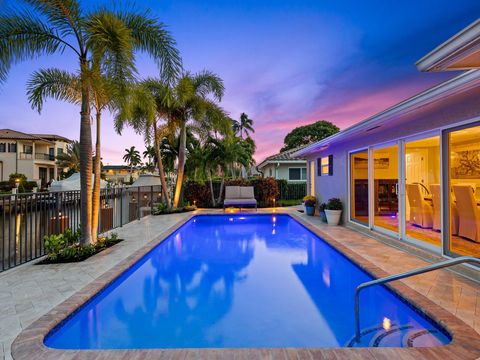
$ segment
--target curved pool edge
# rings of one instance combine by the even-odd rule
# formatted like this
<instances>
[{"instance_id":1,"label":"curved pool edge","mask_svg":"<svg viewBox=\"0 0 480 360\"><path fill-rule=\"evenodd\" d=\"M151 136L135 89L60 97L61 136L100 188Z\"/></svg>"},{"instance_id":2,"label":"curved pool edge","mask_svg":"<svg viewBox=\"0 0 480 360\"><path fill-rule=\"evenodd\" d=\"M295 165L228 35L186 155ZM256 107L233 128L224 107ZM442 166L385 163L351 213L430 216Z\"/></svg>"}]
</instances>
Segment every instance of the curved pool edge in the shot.
<instances>
[{"instance_id":1,"label":"curved pool edge","mask_svg":"<svg viewBox=\"0 0 480 360\"><path fill-rule=\"evenodd\" d=\"M198 358L202 359L232 357L241 359L264 358L332 358L348 358L357 357L372 359L379 357L429 359L433 358L464 359L476 359L480 357L480 335L467 324L421 294L401 282L391 283L386 286L402 299L448 332L452 339L450 343L444 346L424 348L257 348L231 348L147 349L109 350L64 350L49 348L43 344L46 336L98 293L106 287L150 251L195 216L210 215L223 215L222 213L208 212L194 212L166 230L129 256L31 324L19 334L12 344L11 351L13 359L74 359L150 358L163 359ZM365 271L376 278L385 276L389 274L326 233L303 219L297 214L278 212L274 214L285 214L293 218Z\"/></svg>"}]
</instances>

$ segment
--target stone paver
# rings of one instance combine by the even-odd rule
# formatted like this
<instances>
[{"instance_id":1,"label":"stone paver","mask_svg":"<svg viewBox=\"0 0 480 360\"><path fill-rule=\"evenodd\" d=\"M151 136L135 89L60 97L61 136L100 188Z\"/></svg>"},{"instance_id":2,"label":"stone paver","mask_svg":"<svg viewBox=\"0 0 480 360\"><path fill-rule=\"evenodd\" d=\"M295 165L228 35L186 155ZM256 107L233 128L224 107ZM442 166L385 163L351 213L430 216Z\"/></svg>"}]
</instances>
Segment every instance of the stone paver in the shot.
<instances>
[{"instance_id":1,"label":"stone paver","mask_svg":"<svg viewBox=\"0 0 480 360\"><path fill-rule=\"evenodd\" d=\"M81 263L50 265L40 265L26 264L0 274L0 358L4 357L10 360L10 346L17 335L35 320L110 269L182 219L188 218L189 214L176 214L167 216L148 217L115 230L124 241ZM403 280L403 282L459 318L480 332L480 288L477 283L444 270L443 270ZM338 241L343 245L388 273L395 273L426 265L426 261L352 230L342 227L329 227L321 223L318 217L309 217L301 215L303 219ZM295 208L277 210L284 212L296 212Z\"/></svg>"},{"instance_id":2,"label":"stone paver","mask_svg":"<svg viewBox=\"0 0 480 360\"><path fill-rule=\"evenodd\" d=\"M102 274L123 260L182 219L187 218L189 214L175 214L166 216L149 216L114 230L124 241L82 262L78 263L47 265L34 265L34 262L28 263L7 271L0 273L0 359L11 359L10 350L11 343L20 332L38 318L59 304Z\"/></svg>"}]
</instances>

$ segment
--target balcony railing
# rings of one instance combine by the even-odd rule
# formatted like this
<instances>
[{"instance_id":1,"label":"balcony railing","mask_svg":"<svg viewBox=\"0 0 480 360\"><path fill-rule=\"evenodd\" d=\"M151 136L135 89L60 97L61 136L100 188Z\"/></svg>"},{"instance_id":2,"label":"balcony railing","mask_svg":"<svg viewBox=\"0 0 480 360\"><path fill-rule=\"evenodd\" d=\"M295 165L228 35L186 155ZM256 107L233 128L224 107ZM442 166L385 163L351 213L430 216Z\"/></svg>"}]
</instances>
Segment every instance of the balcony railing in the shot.
<instances>
[{"instance_id":1,"label":"balcony railing","mask_svg":"<svg viewBox=\"0 0 480 360\"><path fill-rule=\"evenodd\" d=\"M44 153L35 153L35 159L38 160L44 160L53 161L55 160L55 156L50 154Z\"/></svg>"},{"instance_id":2,"label":"balcony railing","mask_svg":"<svg viewBox=\"0 0 480 360\"><path fill-rule=\"evenodd\" d=\"M33 155L32 153L28 153L20 152L19 155L19 159L24 160L28 160L33 159Z\"/></svg>"}]
</instances>

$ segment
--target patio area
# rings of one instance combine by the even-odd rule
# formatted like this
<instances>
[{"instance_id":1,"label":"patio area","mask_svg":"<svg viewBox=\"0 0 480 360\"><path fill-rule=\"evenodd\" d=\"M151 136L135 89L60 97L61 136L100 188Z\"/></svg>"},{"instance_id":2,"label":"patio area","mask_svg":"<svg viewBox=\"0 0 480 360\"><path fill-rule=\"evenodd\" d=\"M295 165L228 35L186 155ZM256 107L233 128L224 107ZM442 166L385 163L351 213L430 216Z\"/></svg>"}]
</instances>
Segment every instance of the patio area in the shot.
<instances>
[{"instance_id":1,"label":"patio area","mask_svg":"<svg viewBox=\"0 0 480 360\"><path fill-rule=\"evenodd\" d=\"M0 358L11 359L10 346L16 336L36 319L56 306L139 249L168 231L180 221L189 217L189 213L159 216L148 216L116 230L118 234L124 241L81 263L75 263L55 265L36 265L32 262L5 272L0 275L0 288L6 289L0 293ZM480 334L480 314L479 287L477 283L450 272L442 270L404 280L403 282L473 327ZM277 209L277 212L286 212L300 216L303 220L317 227L326 234L336 239L349 249L355 252L385 271L391 274L426 265L426 261L346 227L329 227L320 222L319 217L309 217L297 212L297 207ZM268 212L272 209L260 209L259 212Z\"/></svg>"}]
</instances>

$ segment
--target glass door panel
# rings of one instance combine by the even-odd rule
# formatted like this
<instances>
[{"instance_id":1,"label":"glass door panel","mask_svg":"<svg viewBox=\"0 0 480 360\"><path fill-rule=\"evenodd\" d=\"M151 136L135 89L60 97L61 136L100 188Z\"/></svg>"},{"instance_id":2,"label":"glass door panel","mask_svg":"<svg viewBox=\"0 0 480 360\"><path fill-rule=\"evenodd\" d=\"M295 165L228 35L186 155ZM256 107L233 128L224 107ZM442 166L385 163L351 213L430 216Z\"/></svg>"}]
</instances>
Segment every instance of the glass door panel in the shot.
<instances>
[{"instance_id":1,"label":"glass door panel","mask_svg":"<svg viewBox=\"0 0 480 360\"><path fill-rule=\"evenodd\" d=\"M440 176L440 136L435 136L427 138L405 142L405 190L406 198L405 231L407 236L436 246L441 246L441 199Z\"/></svg>"},{"instance_id":2,"label":"glass door panel","mask_svg":"<svg viewBox=\"0 0 480 360\"><path fill-rule=\"evenodd\" d=\"M374 226L398 233L398 170L398 146L394 145L388 147L373 149L373 164L374 186L373 202L374 206Z\"/></svg>"},{"instance_id":3,"label":"glass door panel","mask_svg":"<svg viewBox=\"0 0 480 360\"><path fill-rule=\"evenodd\" d=\"M350 201L350 214L351 220L367 225L368 225L369 208L369 204L368 166L368 150L362 151L350 154L350 192L351 196Z\"/></svg>"},{"instance_id":4,"label":"glass door panel","mask_svg":"<svg viewBox=\"0 0 480 360\"><path fill-rule=\"evenodd\" d=\"M480 126L472 126L472 127L451 131L448 135L448 150L449 154L448 177L449 190L450 196L448 196L449 208L449 215L450 237L448 247L451 252L462 255L480 256Z\"/></svg>"}]
</instances>

